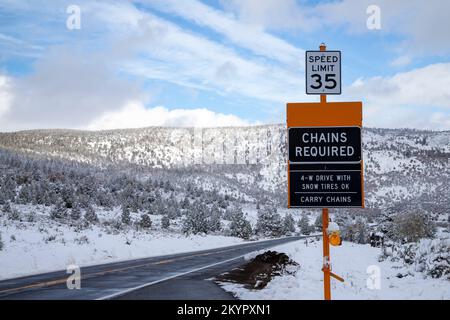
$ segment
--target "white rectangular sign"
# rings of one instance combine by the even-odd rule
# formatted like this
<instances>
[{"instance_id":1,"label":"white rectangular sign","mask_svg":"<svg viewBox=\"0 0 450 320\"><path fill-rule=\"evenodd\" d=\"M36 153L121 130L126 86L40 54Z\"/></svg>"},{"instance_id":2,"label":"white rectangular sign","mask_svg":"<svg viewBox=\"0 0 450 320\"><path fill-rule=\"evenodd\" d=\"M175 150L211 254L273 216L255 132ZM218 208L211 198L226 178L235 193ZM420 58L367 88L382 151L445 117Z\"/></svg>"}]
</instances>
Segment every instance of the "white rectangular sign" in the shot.
<instances>
[{"instance_id":1,"label":"white rectangular sign","mask_svg":"<svg viewBox=\"0 0 450 320\"><path fill-rule=\"evenodd\" d=\"M337 95L341 94L341 51L306 51L306 94L322 94Z\"/></svg>"}]
</instances>

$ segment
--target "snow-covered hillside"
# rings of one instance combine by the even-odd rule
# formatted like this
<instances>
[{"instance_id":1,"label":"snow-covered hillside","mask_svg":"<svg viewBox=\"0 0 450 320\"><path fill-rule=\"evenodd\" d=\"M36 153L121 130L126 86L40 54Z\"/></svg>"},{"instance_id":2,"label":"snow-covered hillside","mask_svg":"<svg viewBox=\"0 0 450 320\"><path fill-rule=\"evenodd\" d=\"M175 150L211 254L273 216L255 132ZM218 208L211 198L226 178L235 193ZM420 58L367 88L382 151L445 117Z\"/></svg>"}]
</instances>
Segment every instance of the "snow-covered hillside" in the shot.
<instances>
[{"instance_id":1,"label":"snow-covered hillside","mask_svg":"<svg viewBox=\"0 0 450 320\"><path fill-rule=\"evenodd\" d=\"M278 196L280 201L286 201L286 131L284 125L267 125L253 127L196 129L188 128L152 128L119 130L92 132L82 131L52 130L30 131L0 134L0 147L8 150L28 152L44 156L50 156L97 165L116 164L131 164L153 168L174 169L195 169L213 178L211 184L219 179L218 185L223 185L223 180L232 181L240 185L242 189L253 188L272 192ZM450 212L450 196L446 187L450 184L450 132L437 132L410 130L376 129L363 129L363 138L366 206L370 208L384 208L403 202L432 203L446 212ZM199 178L198 183L205 184L205 180Z\"/></svg>"}]
</instances>

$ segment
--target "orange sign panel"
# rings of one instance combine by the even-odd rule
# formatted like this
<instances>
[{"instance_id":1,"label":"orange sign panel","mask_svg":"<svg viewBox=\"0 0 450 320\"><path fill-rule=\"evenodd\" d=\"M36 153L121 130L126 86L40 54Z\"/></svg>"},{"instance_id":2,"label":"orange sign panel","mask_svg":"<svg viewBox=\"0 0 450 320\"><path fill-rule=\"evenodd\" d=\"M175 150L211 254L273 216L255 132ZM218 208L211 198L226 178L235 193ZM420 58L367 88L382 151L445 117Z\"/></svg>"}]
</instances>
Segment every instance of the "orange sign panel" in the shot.
<instances>
[{"instance_id":1,"label":"orange sign panel","mask_svg":"<svg viewBox=\"0 0 450 320\"><path fill-rule=\"evenodd\" d=\"M362 115L362 102L338 102L328 103L323 102L319 103L287 103L288 152L288 208L359 208L364 207L363 176L363 169L361 139Z\"/></svg>"},{"instance_id":2,"label":"orange sign panel","mask_svg":"<svg viewBox=\"0 0 450 320\"><path fill-rule=\"evenodd\" d=\"M362 127L362 102L330 102L326 103L287 103L287 127L301 127L344 126L355 126Z\"/></svg>"}]
</instances>

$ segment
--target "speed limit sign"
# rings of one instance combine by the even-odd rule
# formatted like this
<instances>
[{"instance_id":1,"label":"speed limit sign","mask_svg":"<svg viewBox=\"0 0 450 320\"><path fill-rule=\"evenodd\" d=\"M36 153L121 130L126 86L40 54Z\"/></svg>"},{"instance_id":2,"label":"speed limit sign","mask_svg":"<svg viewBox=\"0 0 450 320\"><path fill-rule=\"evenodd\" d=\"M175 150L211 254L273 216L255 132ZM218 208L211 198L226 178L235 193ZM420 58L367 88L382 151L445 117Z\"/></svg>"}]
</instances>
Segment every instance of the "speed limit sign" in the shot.
<instances>
[{"instance_id":1,"label":"speed limit sign","mask_svg":"<svg viewBox=\"0 0 450 320\"><path fill-rule=\"evenodd\" d=\"M335 95L341 94L341 51L306 51L306 94Z\"/></svg>"}]
</instances>

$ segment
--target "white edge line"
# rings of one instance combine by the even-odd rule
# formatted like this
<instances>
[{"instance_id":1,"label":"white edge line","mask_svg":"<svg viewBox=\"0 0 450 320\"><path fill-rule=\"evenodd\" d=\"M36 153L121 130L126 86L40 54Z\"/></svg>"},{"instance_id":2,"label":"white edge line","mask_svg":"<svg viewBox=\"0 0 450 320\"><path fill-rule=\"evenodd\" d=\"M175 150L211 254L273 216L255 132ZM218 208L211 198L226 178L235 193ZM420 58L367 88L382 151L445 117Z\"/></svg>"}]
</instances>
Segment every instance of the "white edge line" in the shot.
<instances>
[{"instance_id":1,"label":"white edge line","mask_svg":"<svg viewBox=\"0 0 450 320\"><path fill-rule=\"evenodd\" d=\"M95 299L96 300L107 300L121 296L133 291L137 290L160 283L166 281L182 276L202 270L206 269L222 264L235 260L242 258L246 256L251 253L260 250L254 250L245 254L229 259L212 264L191 270L186 272L179 273L169 277L164 278L151 282L147 283L134 287L102 297ZM302 240L306 238L321 236L321 234L316 235L302 236L298 239L293 241L293 242ZM266 247L266 249L274 247L279 246L279 244L275 245Z\"/></svg>"},{"instance_id":2,"label":"white edge line","mask_svg":"<svg viewBox=\"0 0 450 320\"><path fill-rule=\"evenodd\" d=\"M196 272L201 270L206 269L222 264L235 260L242 258L246 256L251 253L260 250L254 250L245 254L229 259L219 262L198 268L185 272L176 274L172 276L164 278L151 282L144 284L131 288L102 297L95 299L96 300L107 300L121 296L133 291L137 290L160 283L166 281L188 274ZM277 245L266 247L269 248L279 246ZM308 236L304 238L311 237L316 237L316 235L312 236ZM304 239L301 238L293 242L298 241Z\"/></svg>"},{"instance_id":3,"label":"white edge line","mask_svg":"<svg viewBox=\"0 0 450 320\"><path fill-rule=\"evenodd\" d=\"M235 260L244 257L250 253L246 253L246 254L216 263L195 269L168 277L164 278L151 282L138 286L131 288L112 294L100 298L94 299L97 300L106 300L121 296L127 293L149 286L173 279L181 276L199 271L205 269L209 268Z\"/></svg>"}]
</instances>

